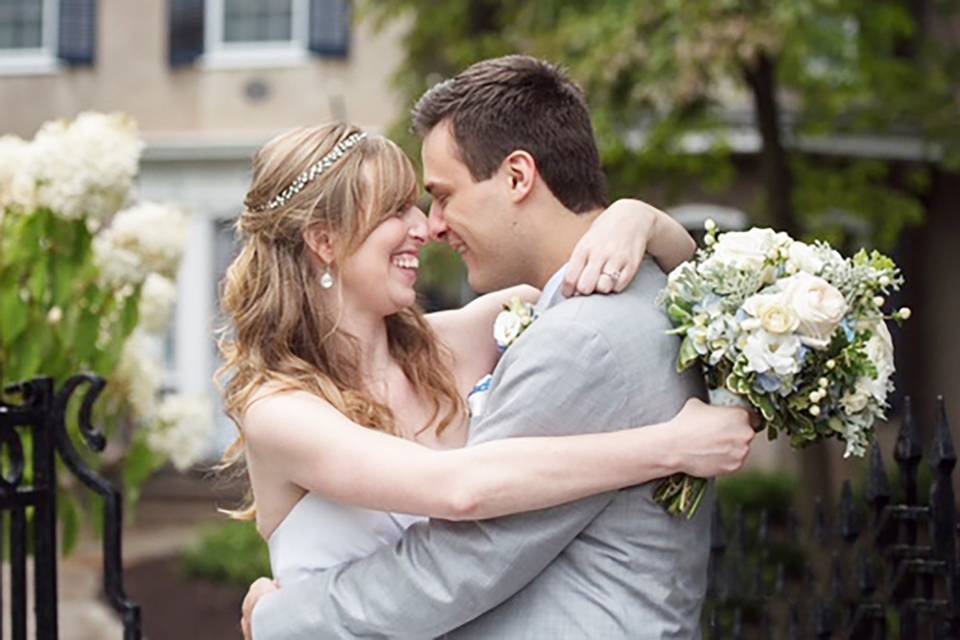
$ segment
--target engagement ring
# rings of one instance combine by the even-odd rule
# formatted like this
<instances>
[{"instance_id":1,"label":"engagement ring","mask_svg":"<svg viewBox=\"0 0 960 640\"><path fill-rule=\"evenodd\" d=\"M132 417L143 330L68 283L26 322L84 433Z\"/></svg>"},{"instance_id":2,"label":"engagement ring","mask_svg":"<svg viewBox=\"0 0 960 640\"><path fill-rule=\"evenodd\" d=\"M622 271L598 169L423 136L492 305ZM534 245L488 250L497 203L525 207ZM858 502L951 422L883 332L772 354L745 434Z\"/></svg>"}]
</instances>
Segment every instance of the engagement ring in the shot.
<instances>
[{"instance_id":1,"label":"engagement ring","mask_svg":"<svg viewBox=\"0 0 960 640\"><path fill-rule=\"evenodd\" d=\"M602 272L601 275L610 277L613 281L615 284L619 279L620 275L620 271L615 271L613 272Z\"/></svg>"}]
</instances>

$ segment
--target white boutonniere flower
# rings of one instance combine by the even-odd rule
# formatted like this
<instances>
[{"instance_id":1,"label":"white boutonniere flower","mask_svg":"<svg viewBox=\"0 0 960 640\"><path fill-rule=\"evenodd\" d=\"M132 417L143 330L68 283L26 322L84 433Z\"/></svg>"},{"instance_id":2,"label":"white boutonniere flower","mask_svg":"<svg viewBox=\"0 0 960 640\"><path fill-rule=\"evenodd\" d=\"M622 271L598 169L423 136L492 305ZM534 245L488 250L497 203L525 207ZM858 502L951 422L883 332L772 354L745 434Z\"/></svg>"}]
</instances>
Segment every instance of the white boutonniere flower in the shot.
<instances>
[{"instance_id":1,"label":"white boutonniere flower","mask_svg":"<svg viewBox=\"0 0 960 640\"><path fill-rule=\"evenodd\" d=\"M494 337L500 350L504 351L515 342L526 329L537 319L538 315L533 305L524 302L515 296L508 304L504 305L504 310L496 317L494 325Z\"/></svg>"}]
</instances>

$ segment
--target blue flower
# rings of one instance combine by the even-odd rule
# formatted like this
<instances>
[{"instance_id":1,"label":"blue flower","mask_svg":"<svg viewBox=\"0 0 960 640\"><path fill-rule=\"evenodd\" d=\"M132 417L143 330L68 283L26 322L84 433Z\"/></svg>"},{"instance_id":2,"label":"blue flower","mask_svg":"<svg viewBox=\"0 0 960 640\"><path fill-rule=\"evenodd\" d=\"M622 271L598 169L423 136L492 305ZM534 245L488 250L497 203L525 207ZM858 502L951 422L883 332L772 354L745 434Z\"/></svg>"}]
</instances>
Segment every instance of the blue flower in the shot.
<instances>
[{"instance_id":1,"label":"blue flower","mask_svg":"<svg viewBox=\"0 0 960 640\"><path fill-rule=\"evenodd\" d=\"M852 344L855 340L856 336L856 332L851 323L849 319L845 319L841 322L841 326L845 334L847 341Z\"/></svg>"},{"instance_id":2,"label":"blue flower","mask_svg":"<svg viewBox=\"0 0 960 640\"><path fill-rule=\"evenodd\" d=\"M754 388L758 391L769 393L777 391L782 387L782 380L776 376L769 373L763 373L757 377L754 384Z\"/></svg>"}]
</instances>

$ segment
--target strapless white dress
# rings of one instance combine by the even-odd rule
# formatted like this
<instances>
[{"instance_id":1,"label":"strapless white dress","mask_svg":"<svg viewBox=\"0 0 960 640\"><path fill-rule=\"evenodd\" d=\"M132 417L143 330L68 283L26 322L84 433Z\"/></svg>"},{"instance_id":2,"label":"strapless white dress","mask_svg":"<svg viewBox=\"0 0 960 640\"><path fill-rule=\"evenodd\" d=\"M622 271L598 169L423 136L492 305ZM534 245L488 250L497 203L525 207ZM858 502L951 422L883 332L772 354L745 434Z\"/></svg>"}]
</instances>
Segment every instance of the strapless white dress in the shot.
<instances>
[{"instance_id":1,"label":"strapless white dress","mask_svg":"<svg viewBox=\"0 0 960 640\"><path fill-rule=\"evenodd\" d=\"M370 555L382 546L394 544L400 539L405 529L414 523L428 518L421 516L376 511L334 503L314 493L306 493L271 534L268 543L273 577L282 585L304 579L314 572Z\"/></svg>"}]
</instances>

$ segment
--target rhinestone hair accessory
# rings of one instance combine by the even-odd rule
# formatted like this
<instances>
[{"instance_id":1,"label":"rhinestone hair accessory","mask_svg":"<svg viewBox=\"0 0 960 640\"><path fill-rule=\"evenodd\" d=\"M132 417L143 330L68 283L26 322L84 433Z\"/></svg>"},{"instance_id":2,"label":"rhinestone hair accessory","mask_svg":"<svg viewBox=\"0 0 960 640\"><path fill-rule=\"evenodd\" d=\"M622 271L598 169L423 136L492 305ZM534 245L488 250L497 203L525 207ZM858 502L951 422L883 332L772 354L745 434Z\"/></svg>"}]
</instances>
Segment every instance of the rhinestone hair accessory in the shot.
<instances>
[{"instance_id":1,"label":"rhinestone hair accessory","mask_svg":"<svg viewBox=\"0 0 960 640\"><path fill-rule=\"evenodd\" d=\"M340 142L327 154L316 163L302 173L278 195L272 199L264 206L258 206L255 210L260 211L277 208L284 205L293 197L306 187L310 182L328 170L353 148L367 137L367 132L359 132L351 135Z\"/></svg>"}]
</instances>

